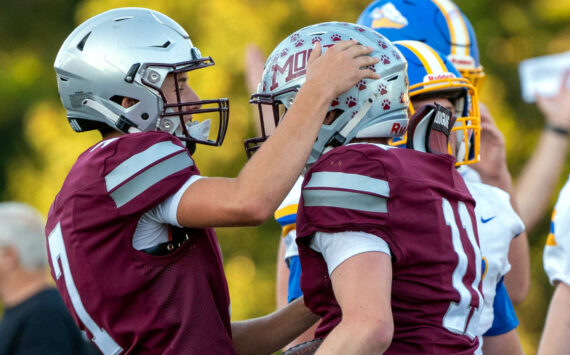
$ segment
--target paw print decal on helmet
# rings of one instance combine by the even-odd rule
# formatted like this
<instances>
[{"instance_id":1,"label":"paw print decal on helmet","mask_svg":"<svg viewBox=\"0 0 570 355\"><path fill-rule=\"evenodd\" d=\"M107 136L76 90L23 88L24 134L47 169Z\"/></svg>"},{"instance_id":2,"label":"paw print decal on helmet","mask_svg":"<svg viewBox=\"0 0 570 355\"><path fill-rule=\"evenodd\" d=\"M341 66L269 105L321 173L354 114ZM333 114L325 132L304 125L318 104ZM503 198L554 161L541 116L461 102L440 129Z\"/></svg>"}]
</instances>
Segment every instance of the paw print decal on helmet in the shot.
<instances>
[{"instance_id":1,"label":"paw print decal on helmet","mask_svg":"<svg viewBox=\"0 0 570 355\"><path fill-rule=\"evenodd\" d=\"M354 107L357 103L356 99L354 97L350 96L348 98L347 96L346 102L346 106L347 104L349 108L350 108Z\"/></svg>"}]
</instances>

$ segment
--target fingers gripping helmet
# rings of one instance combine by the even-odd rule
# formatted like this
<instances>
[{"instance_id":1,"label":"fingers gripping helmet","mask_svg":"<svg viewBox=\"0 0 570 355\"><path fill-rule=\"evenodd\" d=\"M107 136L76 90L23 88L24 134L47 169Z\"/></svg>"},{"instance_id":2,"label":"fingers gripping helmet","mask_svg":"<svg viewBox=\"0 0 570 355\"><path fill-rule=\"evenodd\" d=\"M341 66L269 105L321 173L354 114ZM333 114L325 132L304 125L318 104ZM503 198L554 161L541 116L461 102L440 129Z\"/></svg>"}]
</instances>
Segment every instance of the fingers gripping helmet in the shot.
<instances>
[{"instance_id":1,"label":"fingers gripping helmet","mask_svg":"<svg viewBox=\"0 0 570 355\"><path fill-rule=\"evenodd\" d=\"M395 41L395 45L400 51L408 63L410 110L413 115L414 111L412 104L415 100L419 100L443 97L448 99L454 104L456 121L452 131L456 133L457 141L457 149L453 153L456 157L458 165L470 164L479 161L480 127L480 115L478 109L478 100L477 91L469 81L461 77L458 71L445 56L424 43L416 41Z\"/></svg>"},{"instance_id":2,"label":"fingers gripping helmet","mask_svg":"<svg viewBox=\"0 0 570 355\"><path fill-rule=\"evenodd\" d=\"M375 0L361 14L356 23L375 29L392 41L407 40L415 40L423 42L447 56L464 77L471 81L479 91L482 87L485 75L480 64L479 52L475 33L468 19L452 1L448 0Z\"/></svg>"},{"instance_id":3,"label":"fingers gripping helmet","mask_svg":"<svg viewBox=\"0 0 570 355\"><path fill-rule=\"evenodd\" d=\"M60 97L67 112L67 117L72 128L78 132L107 127L126 132L161 130L174 134L187 141L220 146L224 137L228 120L229 108L227 99L205 100L183 103L179 88L176 84L176 102L167 102L161 87L168 74L173 75L175 80L182 73L214 65L211 57L202 57L199 50L194 46L185 30L170 18L156 11L140 8L122 8L108 11L91 18L76 28L65 41L59 51L54 64ZM198 139L190 135L188 127L184 123L182 114L192 115L218 112L220 121L216 140ZM121 105L122 98L132 98L137 103L127 109Z\"/></svg>"},{"instance_id":4,"label":"fingers gripping helmet","mask_svg":"<svg viewBox=\"0 0 570 355\"><path fill-rule=\"evenodd\" d=\"M370 68L382 77L378 80L363 79L353 87L332 101L328 111L337 117L332 123L322 125L307 163L312 164L325 152L337 146L347 144L354 138L377 138L390 137L403 134L408 122L407 113L408 103L407 88L406 63L398 49L383 36L368 28L352 24L337 22L329 22L306 27L294 33L282 41L271 54L266 62L262 78L256 94L252 95L251 103L261 105L272 105L275 125L279 123L283 113L291 106L299 89L305 82L307 62L315 42L320 42L324 51L340 40L354 39L363 45L373 47L371 55L379 58L380 62ZM258 147L267 137L264 130L261 106L259 110L261 118L262 136L247 140L245 144L248 155ZM335 73L330 73L330 80L334 80Z\"/></svg>"}]
</instances>

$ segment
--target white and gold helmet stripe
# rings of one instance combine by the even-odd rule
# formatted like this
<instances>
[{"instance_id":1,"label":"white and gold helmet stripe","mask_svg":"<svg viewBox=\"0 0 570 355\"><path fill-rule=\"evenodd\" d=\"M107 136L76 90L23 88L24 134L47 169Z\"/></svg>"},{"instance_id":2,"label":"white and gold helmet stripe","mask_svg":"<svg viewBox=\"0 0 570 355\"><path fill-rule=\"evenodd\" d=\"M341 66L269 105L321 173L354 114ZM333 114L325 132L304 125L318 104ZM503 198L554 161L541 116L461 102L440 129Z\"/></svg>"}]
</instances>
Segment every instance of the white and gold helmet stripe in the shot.
<instances>
[{"instance_id":1,"label":"white and gold helmet stripe","mask_svg":"<svg viewBox=\"0 0 570 355\"><path fill-rule=\"evenodd\" d=\"M452 1L448 0L432 0L440 9L446 20L450 34L452 46L451 47L451 55L469 56L470 41L469 32L462 15L460 11Z\"/></svg>"},{"instance_id":2,"label":"white and gold helmet stripe","mask_svg":"<svg viewBox=\"0 0 570 355\"><path fill-rule=\"evenodd\" d=\"M408 49L421 61L423 66L428 74L441 74L449 72L439 55L429 46L421 42L415 41L399 41L396 43L400 44Z\"/></svg>"}]
</instances>

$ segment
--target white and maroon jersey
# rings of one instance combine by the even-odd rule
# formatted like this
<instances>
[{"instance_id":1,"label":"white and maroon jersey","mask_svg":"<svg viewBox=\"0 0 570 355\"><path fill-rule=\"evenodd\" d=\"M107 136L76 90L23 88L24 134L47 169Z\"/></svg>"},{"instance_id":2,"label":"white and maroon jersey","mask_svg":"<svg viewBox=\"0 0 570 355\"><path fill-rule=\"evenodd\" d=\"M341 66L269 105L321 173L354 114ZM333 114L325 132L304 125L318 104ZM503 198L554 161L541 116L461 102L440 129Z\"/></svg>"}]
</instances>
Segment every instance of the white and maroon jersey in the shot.
<instances>
[{"instance_id":1,"label":"white and maroon jersey","mask_svg":"<svg viewBox=\"0 0 570 355\"><path fill-rule=\"evenodd\" d=\"M483 183L479 183L466 180L466 184L476 203L475 212L481 252L483 260L482 279L482 288L484 300L484 305L479 324L478 335L483 335L492 326L494 317L494 301L497 285L508 272L511 266L508 260L508 252L512 239L524 231L524 225L517 213L513 210L508 193L498 188Z\"/></svg>"},{"instance_id":2,"label":"white and maroon jersey","mask_svg":"<svg viewBox=\"0 0 570 355\"><path fill-rule=\"evenodd\" d=\"M333 236L345 231L364 232L378 236L388 244L393 260L392 298L391 303L395 328L392 342L386 353L438 353L472 354L479 347L476 333L483 302L481 294L481 255L479 249L473 201L461 177L454 167L455 161L452 156L428 154L408 149L392 149L386 146L370 144L352 144L334 149L320 158L305 177L297 220L297 242L303 270L301 285L307 306L323 318L315 336L324 337L340 322L342 314L334 295L326 263L321 255L309 247L310 238L318 231Z\"/></svg>"},{"instance_id":3,"label":"white and maroon jersey","mask_svg":"<svg viewBox=\"0 0 570 355\"><path fill-rule=\"evenodd\" d=\"M178 229L190 238L173 252L163 256L154 256L132 248L132 239L140 216L175 193L193 176L199 172L187 150L177 138L164 132L145 132L131 134L103 141L84 152L75 163L50 209L46 229L52 274L68 308L76 322L105 354L133 353L140 354L177 354L234 353L231 336L228 289L224 274L220 249L214 231L210 229Z\"/></svg>"},{"instance_id":4,"label":"white and maroon jersey","mask_svg":"<svg viewBox=\"0 0 570 355\"><path fill-rule=\"evenodd\" d=\"M550 283L562 282L570 286L570 177L560 192L552 214L550 228L550 232L547 239L543 255L543 264L545 271L548 276Z\"/></svg>"}]
</instances>

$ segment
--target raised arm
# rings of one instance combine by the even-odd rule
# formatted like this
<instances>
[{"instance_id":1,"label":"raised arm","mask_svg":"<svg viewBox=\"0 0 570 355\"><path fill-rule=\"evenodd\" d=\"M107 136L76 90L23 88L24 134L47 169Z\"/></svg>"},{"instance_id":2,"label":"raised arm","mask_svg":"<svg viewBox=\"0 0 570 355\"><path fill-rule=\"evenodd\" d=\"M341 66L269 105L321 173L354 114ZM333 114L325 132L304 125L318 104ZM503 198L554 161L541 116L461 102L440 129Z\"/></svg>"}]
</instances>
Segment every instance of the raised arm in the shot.
<instances>
[{"instance_id":1,"label":"raised arm","mask_svg":"<svg viewBox=\"0 0 570 355\"><path fill-rule=\"evenodd\" d=\"M364 78L378 79L378 75L365 67L377 63L379 59L367 56L373 49L359 45L355 40L341 42L328 49L322 56L320 44L316 44L307 65L306 81L297 95L295 101L275 132L262 146L244 167L237 178L212 178L200 179L188 188L181 199L177 212L177 217L180 224L189 227L202 227L252 225L259 224L268 219L290 189L299 175L308 157L331 101L339 94L344 92Z\"/></svg>"},{"instance_id":2,"label":"raised arm","mask_svg":"<svg viewBox=\"0 0 570 355\"><path fill-rule=\"evenodd\" d=\"M516 195L520 209L520 214L528 230L532 230L544 214L551 199L567 157L568 145L568 134L570 130L570 89L565 85L570 77L570 71L566 71L558 94L552 97L537 97L537 104L544 116L546 121L545 128L541 134L538 145L519 177L516 187Z\"/></svg>"}]
</instances>

